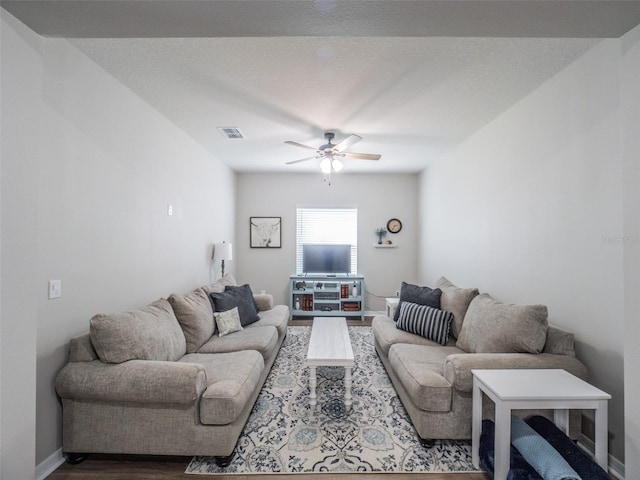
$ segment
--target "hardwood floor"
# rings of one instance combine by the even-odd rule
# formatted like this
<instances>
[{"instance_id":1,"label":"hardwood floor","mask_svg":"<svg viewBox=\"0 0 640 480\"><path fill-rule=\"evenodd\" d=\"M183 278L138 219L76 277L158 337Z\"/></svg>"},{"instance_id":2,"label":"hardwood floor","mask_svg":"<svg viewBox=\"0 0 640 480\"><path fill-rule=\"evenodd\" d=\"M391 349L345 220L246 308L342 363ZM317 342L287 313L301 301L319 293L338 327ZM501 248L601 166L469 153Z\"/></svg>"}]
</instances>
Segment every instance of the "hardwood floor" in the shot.
<instances>
[{"instance_id":1,"label":"hardwood floor","mask_svg":"<svg viewBox=\"0 0 640 480\"><path fill-rule=\"evenodd\" d=\"M184 479L196 480L204 477L200 475L188 475L184 473L191 457L128 456L124 455L99 455L95 454L79 465L64 465L48 476L46 480L168 480ZM479 473L363 473L325 473L307 474L270 474L266 475L252 474L215 475L211 478L223 480L253 480L264 476L271 480L407 480L418 480L426 477L430 480L489 480L489 476Z\"/></svg>"},{"instance_id":2,"label":"hardwood floor","mask_svg":"<svg viewBox=\"0 0 640 480\"><path fill-rule=\"evenodd\" d=\"M47 480L168 480L183 479L196 480L202 477L197 475L188 475L184 473L192 457L171 457L127 455L110 455L94 454L78 465L63 465L47 477ZM430 480L489 480L489 477L481 473L331 473L324 473L312 474L270 474L266 475L252 474L215 475L214 478L222 480L253 480L264 476L271 480L418 480L426 477ZM371 317L367 317L364 322L359 320L348 320L348 326L371 326ZM308 319L293 319L288 324L292 326L302 326L311 325L312 321Z\"/></svg>"}]
</instances>

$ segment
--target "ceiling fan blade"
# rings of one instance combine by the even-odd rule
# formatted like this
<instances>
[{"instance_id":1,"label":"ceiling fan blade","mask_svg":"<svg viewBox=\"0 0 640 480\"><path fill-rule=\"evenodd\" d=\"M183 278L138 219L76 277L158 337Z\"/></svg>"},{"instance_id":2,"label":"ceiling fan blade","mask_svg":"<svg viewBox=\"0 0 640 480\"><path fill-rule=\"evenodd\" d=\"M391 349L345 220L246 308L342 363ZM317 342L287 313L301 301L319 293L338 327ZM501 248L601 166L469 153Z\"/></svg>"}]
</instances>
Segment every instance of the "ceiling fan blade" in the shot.
<instances>
[{"instance_id":1,"label":"ceiling fan blade","mask_svg":"<svg viewBox=\"0 0 640 480\"><path fill-rule=\"evenodd\" d=\"M294 146L307 149L314 150L314 151L318 149L317 148L309 146L292 141L285 141L284 143Z\"/></svg>"},{"instance_id":2,"label":"ceiling fan blade","mask_svg":"<svg viewBox=\"0 0 640 480\"><path fill-rule=\"evenodd\" d=\"M378 160L382 157L381 156L380 154L376 154L356 153L342 153L339 155L345 157L343 158L352 159L373 160Z\"/></svg>"},{"instance_id":3,"label":"ceiling fan blade","mask_svg":"<svg viewBox=\"0 0 640 480\"><path fill-rule=\"evenodd\" d=\"M334 146L334 150L341 151L346 149L358 142L362 140L362 137L359 136L354 134L351 134L351 135Z\"/></svg>"},{"instance_id":4,"label":"ceiling fan blade","mask_svg":"<svg viewBox=\"0 0 640 480\"><path fill-rule=\"evenodd\" d=\"M317 158L317 156L311 156L313 157L309 157L296 160L287 162L285 163L288 165L294 164L310 160Z\"/></svg>"}]
</instances>

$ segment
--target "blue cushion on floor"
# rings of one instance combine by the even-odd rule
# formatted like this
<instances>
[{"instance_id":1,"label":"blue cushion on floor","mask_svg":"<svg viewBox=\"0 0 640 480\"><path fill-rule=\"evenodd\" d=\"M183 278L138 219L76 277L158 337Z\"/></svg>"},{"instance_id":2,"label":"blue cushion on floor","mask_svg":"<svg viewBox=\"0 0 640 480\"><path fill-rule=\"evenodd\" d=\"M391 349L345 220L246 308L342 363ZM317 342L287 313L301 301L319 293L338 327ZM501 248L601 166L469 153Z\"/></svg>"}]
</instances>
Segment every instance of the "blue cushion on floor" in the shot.
<instances>
[{"instance_id":1,"label":"blue cushion on floor","mask_svg":"<svg viewBox=\"0 0 640 480\"><path fill-rule=\"evenodd\" d=\"M530 426L548 442L552 447L558 451L569 464L583 479L596 480L610 480L608 473L601 467L586 453L568 437L550 420L536 414L525 421Z\"/></svg>"},{"instance_id":2,"label":"blue cushion on floor","mask_svg":"<svg viewBox=\"0 0 640 480\"><path fill-rule=\"evenodd\" d=\"M578 474L558 452L539 434L523 420L519 417L511 415L511 444L516 447L525 459L545 480L582 480Z\"/></svg>"}]
</instances>

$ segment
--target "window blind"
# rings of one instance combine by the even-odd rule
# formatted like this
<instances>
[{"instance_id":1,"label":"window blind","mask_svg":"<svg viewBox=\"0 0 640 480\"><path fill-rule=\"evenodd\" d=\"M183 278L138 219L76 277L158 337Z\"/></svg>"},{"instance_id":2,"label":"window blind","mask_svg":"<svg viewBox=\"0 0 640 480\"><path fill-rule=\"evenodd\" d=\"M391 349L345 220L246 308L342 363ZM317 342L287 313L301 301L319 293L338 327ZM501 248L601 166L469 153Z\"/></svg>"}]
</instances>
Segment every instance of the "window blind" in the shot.
<instances>
[{"instance_id":1,"label":"window blind","mask_svg":"<svg viewBox=\"0 0 640 480\"><path fill-rule=\"evenodd\" d=\"M296 274L302 274L302 244L351 244L351 274L357 274L357 208L315 208L297 208L296 231Z\"/></svg>"}]
</instances>

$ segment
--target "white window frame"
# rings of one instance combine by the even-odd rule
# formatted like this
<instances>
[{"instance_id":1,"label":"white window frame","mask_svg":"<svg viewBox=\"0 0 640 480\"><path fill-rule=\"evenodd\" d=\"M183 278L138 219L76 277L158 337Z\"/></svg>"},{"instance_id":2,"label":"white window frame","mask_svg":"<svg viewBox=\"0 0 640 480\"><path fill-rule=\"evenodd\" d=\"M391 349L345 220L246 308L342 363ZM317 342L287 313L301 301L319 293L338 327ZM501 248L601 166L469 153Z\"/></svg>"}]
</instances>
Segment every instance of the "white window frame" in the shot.
<instances>
[{"instance_id":1,"label":"white window frame","mask_svg":"<svg viewBox=\"0 0 640 480\"><path fill-rule=\"evenodd\" d=\"M357 207L300 207L296 207L296 275L302 274L302 244L351 244L351 275L357 275Z\"/></svg>"}]
</instances>

